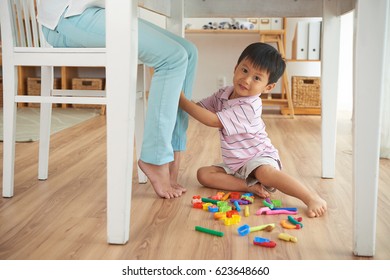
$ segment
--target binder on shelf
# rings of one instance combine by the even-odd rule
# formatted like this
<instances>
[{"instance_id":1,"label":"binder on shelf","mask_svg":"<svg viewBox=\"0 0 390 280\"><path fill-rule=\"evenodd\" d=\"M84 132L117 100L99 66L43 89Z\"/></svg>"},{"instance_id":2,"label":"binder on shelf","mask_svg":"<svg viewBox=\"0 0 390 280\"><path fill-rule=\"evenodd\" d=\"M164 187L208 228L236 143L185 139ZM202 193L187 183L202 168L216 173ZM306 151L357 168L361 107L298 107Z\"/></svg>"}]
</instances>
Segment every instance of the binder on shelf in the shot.
<instances>
[{"instance_id":1,"label":"binder on shelf","mask_svg":"<svg viewBox=\"0 0 390 280\"><path fill-rule=\"evenodd\" d=\"M282 30L283 28L283 18L271 18L271 30Z\"/></svg>"},{"instance_id":2,"label":"binder on shelf","mask_svg":"<svg viewBox=\"0 0 390 280\"><path fill-rule=\"evenodd\" d=\"M259 18L259 30L270 30L271 28L271 18Z\"/></svg>"},{"instance_id":3,"label":"binder on shelf","mask_svg":"<svg viewBox=\"0 0 390 280\"><path fill-rule=\"evenodd\" d=\"M318 22L309 22L308 31L308 59L311 60L320 60L320 56L321 36L321 21L316 21Z\"/></svg>"},{"instance_id":4,"label":"binder on shelf","mask_svg":"<svg viewBox=\"0 0 390 280\"><path fill-rule=\"evenodd\" d=\"M294 39L293 38L292 58L298 60L307 60L308 58L308 49L307 51L308 43L308 30L309 24L308 22L300 21L301 22L297 22Z\"/></svg>"}]
</instances>

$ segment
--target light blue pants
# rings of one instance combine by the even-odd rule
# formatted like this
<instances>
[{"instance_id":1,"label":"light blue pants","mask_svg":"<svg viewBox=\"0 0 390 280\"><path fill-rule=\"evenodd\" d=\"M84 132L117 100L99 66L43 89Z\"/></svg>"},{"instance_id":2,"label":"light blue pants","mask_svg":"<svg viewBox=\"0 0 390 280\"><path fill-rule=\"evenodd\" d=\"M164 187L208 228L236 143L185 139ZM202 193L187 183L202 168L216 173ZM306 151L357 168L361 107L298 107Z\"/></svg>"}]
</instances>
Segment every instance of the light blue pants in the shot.
<instances>
[{"instance_id":1,"label":"light blue pants","mask_svg":"<svg viewBox=\"0 0 390 280\"><path fill-rule=\"evenodd\" d=\"M138 48L138 59L147 65L154 68L154 73L150 87L143 144L142 143L141 159L148 163L159 165L173 161L173 152L186 150L186 132L188 125L188 115L178 107L180 92L184 92L187 98L191 99L198 57L197 49L192 43L149 22L139 19L138 24L139 43ZM61 19L55 30L43 27L43 32L48 43L55 47L105 47L105 10L101 8L89 8L81 15Z\"/></svg>"}]
</instances>

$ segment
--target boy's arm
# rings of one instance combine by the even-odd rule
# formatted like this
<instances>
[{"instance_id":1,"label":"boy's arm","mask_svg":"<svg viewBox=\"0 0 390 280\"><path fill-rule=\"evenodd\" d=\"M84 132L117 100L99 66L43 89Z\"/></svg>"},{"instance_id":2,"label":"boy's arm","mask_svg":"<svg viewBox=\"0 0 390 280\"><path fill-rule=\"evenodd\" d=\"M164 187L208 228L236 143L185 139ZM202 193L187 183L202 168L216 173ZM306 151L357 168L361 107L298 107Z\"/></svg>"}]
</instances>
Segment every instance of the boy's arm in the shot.
<instances>
[{"instance_id":1,"label":"boy's arm","mask_svg":"<svg viewBox=\"0 0 390 280\"><path fill-rule=\"evenodd\" d=\"M185 97L183 93L181 93L180 98L179 104L180 108L186 112L194 118L200 122L208 126L213 127L221 128L223 127L221 122L216 114L189 100Z\"/></svg>"}]
</instances>

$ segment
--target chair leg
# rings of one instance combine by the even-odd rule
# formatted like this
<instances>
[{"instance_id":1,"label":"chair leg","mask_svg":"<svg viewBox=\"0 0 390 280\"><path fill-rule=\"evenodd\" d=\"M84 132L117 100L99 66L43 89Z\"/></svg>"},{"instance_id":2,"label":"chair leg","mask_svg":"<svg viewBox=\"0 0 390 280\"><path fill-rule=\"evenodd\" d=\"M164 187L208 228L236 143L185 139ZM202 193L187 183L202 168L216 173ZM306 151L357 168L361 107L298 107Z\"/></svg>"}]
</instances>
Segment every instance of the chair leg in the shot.
<instances>
[{"instance_id":1,"label":"chair leg","mask_svg":"<svg viewBox=\"0 0 390 280\"><path fill-rule=\"evenodd\" d=\"M46 180L48 177L48 164L49 158L50 136L51 121L52 109L52 103L40 103L40 129L39 152L38 180ZM41 67L41 96L49 96L53 86L54 77L53 76L53 67L44 66L46 67Z\"/></svg>"},{"instance_id":2,"label":"chair leg","mask_svg":"<svg viewBox=\"0 0 390 280\"><path fill-rule=\"evenodd\" d=\"M140 158L141 150L143 140L144 128L146 110L146 106L145 85L144 87L145 79L144 75L145 65L138 65L137 80L137 88L135 110L135 135L136 151L137 161ZM147 183L147 177L141 169L137 165L138 171L138 179L139 183Z\"/></svg>"},{"instance_id":3,"label":"chair leg","mask_svg":"<svg viewBox=\"0 0 390 280\"><path fill-rule=\"evenodd\" d=\"M15 96L17 93L17 68L13 66L14 67L8 67L3 64L3 90L4 94L3 99L3 197L12 197L14 193L14 177L15 155L15 146L16 124L16 104L14 100Z\"/></svg>"}]
</instances>

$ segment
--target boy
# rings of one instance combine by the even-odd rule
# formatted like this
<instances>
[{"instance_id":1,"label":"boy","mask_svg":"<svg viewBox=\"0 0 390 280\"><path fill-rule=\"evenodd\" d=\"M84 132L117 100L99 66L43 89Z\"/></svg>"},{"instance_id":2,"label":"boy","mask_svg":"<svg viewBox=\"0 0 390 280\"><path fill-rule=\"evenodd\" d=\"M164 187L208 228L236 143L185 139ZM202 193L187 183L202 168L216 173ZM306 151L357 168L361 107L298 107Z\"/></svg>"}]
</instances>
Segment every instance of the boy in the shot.
<instances>
[{"instance_id":1,"label":"boy","mask_svg":"<svg viewBox=\"0 0 390 280\"><path fill-rule=\"evenodd\" d=\"M279 52L270 45L262 43L253 43L242 52L234 69L233 85L221 89L211 96L196 104L181 95L179 106L193 117L207 126L219 128L223 163L216 165L199 168L197 176L198 180L203 186L230 191L240 191L247 192L249 187L252 192L263 198L269 197L269 193L278 190L288 195L298 198L307 205L307 217L318 217L323 215L326 211L327 206L325 201L316 194L311 192L302 184L295 179L281 171L281 166L278 152L271 143L265 130L265 125L261 117L262 111L262 103L260 95L271 91L285 70L286 65Z\"/></svg>"}]
</instances>

